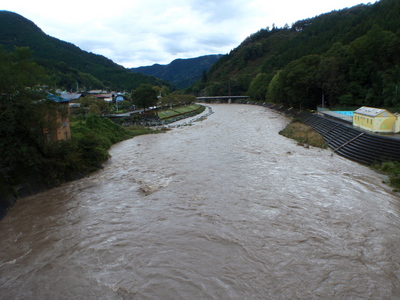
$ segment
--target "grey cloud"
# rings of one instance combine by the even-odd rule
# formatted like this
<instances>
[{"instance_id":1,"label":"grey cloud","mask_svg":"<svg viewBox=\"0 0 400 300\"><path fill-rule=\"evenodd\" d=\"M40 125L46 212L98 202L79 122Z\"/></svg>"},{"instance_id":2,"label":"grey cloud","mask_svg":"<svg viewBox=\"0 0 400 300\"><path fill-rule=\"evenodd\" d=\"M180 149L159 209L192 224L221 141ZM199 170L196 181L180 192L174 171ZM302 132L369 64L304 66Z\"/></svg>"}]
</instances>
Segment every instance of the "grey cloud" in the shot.
<instances>
[{"instance_id":1,"label":"grey cloud","mask_svg":"<svg viewBox=\"0 0 400 300\"><path fill-rule=\"evenodd\" d=\"M243 8L248 1L230 1L226 0L220 1L208 0L204 1L198 0L194 0L194 9L208 16L207 21L214 23L218 23L223 22L227 20L230 20L241 17L243 13Z\"/></svg>"},{"instance_id":2,"label":"grey cloud","mask_svg":"<svg viewBox=\"0 0 400 300\"><path fill-rule=\"evenodd\" d=\"M84 50L104 55L116 62L129 67L159 63L168 63L177 58L186 58L209 54L226 53L236 47L249 35L274 23L279 25L280 20L284 20L282 25L306 17L329 11L323 10L322 6L334 5L340 8L339 1L347 4L358 0L321 1L316 2L311 6L299 1L291 0L284 2L264 0L137 0L129 2L99 3L94 8L87 3L74 0L65 9L71 16L74 12L80 16L74 19L61 19L56 17L59 11L45 11L56 8L41 4L42 0L37 3L31 1L24 3L24 9L35 15L34 22L49 26L41 28L48 34L75 44ZM77 4L82 8L76 12ZM91 7L90 15L85 12ZM42 20L37 19L40 15ZM13 11L11 7L6 8Z\"/></svg>"}]
</instances>

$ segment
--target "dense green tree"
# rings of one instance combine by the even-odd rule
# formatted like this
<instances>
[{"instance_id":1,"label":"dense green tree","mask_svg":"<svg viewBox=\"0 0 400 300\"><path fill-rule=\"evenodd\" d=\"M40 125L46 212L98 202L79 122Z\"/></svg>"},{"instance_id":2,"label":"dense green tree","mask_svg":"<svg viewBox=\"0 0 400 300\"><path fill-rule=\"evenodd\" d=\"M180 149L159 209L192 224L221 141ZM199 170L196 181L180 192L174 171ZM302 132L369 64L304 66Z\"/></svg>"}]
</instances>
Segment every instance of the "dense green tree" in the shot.
<instances>
[{"instance_id":1,"label":"dense green tree","mask_svg":"<svg viewBox=\"0 0 400 300\"><path fill-rule=\"evenodd\" d=\"M252 99L257 100L265 100L266 94L268 88L268 84L269 84L272 78L272 75L264 73L259 73L252 81L249 88L248 93L248 94Z\"/></svg>"},{"instance_id":2,"label":"dense green tree","mask_svg":"<svg viewBox=\"0 0 400 300\"><path fill-rule=\"evenodd\" d=\"M161 98L159 103L163 106L177 106L185 104L190 104L195 102L197 98L191 95L183 94L179 94L177 91L166 96Z\"/></svg>"},{"instance_id":3,"label":"dense green tree","mask_svg":"<svg viewBox=\"0 0 400 300\"><path fill-rule=\"evenodd\" d=\"M332 106L355 106L394 107L399 106L398 100L399 70L400 55L397 50L400 42L400 36L392 32L383 30L380 26L374 25L367 33L347 45L336 43L327 51L321 55L309 55L293 61L286 65L274 78L269 87L268 96L271 101L282 103L297 107L305 107L312 108L321 103L321 95L324 95L325 105Z\"/></svg>"},{"instance_id":4,"label":"dense green tree","mask_svg":"<svg viewBox=\"0 0 400 300\"><path fill-rule=\"evenodd\" d=\"M343 46L341 43L337 43L332 46L332 48L322 56L316 75L318 84L324 95L324 105L333 106L338 105L340 101L339 98L340 96L347 93L347 89L349 66L349 60L348 47Z\"/></svg>"},{"instance_id":5,"label":"dense green tree","mask_svg":"<svg viewBox=\"0 0 400 300\"><path fill-rule=\"evenodd\" d=\"M82 97L76 102L81 104L80 110L79 108L78 111L83 111L92 113L98 115L107 114L109 113L111 109L110 104L102 99L92 96L88 95L84 97Z\"/></svg>"},{"instance_id":6,"label":"dense green tree","mask_svg":"<svg viewBox=\"0 0 400 300\"><path fill-rule=\"evenodd\" d=\"M218 95L216 96L223 95L228 95L229 90L228 88L228 84L223 85L219 82L215 81L208 85L204 92L205 92L206 95Z\"/></svg>"},{"instance_id":7,"label":"dense green tree","mask_svg":"<svg viewBox=\"0 0 400 300\"><path fill-rule=\"evenodd\" d=\"M349 75L350 86L355 87L351 91L355 98L355 102L361 105L366 105L379 107L394 102L386 98L393 96L386 93L390 90L395 91L394 87L398 81L397 72L393 70L398 69L400 56L397 49L398 44L400 40L398 36L392 32L383 30L383 28L375 24L367 34L350 43L349 52L351 56Z\"/></svg>"},{"instance_id":8,"label":"dense green tree","mask_svg":"<svg viewBox=\"0 0 400 300\"><path fill-rule=\"evenodd\" d=\"M322 92L318 85L316 76L319 63L320 63L321 57L317 55L309 55L301 58L288 64L286 68L278 75L283 77L283 82L285 82L283 89L283 97L287 99L287 103L292 107L299 108L314 108L316 104L321 98Z\"/></svg>"},{"instance_id":9,"label":"dense green tree","mask_svg":"<svg viewBox=\"0 0 400 300\"><path fill-rule=\"evenodd\" d=\"M143 108L144 111L147 107L155 106L157 103L158 97L157 99L158 94L157 90L153 88L154 87L149 84L141 84L138 88L133 91L131 97L134 104L139 108Z\"/></svg>"},{"instance_id":10,"label":"dense green tree","mask_svg":"<svg viewBox=\"0 0 400 300\"><path fill-rule=\"evenodd\" d=\"M342 60L338 58L333 57L329 57L322 60L321 61L318 67L316 77L317 75L317 84L322 91L324 95L324 105L334 106L338 104L338 97L343 94L346 90L346 77L345 67Z\"/></svg>"},{"instance_id":11,"label":"dense green tree","mask_svg":"<svg viewBox=\"0 0 400 300\"><path fill-rule=\"evenodd\" d=\"M9 167L19 163L32 165L39 159L40 153L43 149L43 124L47 106L52 104L42 100L47 97L42 88L49 83L49 78L43 69L35 63L30 60L31 52L29 48L16 48L15 53L9 53L0 49L0 148L2 152L0 160L1 167Z\"/></svg>"},{"instance_id":12,"label":"dense green tree","mask_svg":"<svg viewBox=\"0 0 400 300\"><path fill-rule=\"evenodd\" d=\"M202 73L201 81L202 83L206 83L207 81L207 74L206 70L203 70Z\"/></svg>"},{"instance_id":13,"label":"dense green tree","mask_svg":"<svg viewBox=\"0 0 400 300\"><path fill-rule=\"evenodd\" d=\"M164 97L170 94L170 92L171 92L169 87L165 86L162 86L160 90L160 94L163 98Z\"/></svg>"},{"instance_id":14,"label":"dense green tree","mask_svg":"<svg viewBox=\"0 0 400 300\"><path fill-rule=\"evenodd\" d=\"M270 82L268 86L268 89L266 95L266 99L268 102L277 103L283 103L281 104L286 105L288 104L285 97L284 96L284 86L285 88L284 76L281 76L282 71L278 71L273 77Z\"/></svg>"}]
</instances>

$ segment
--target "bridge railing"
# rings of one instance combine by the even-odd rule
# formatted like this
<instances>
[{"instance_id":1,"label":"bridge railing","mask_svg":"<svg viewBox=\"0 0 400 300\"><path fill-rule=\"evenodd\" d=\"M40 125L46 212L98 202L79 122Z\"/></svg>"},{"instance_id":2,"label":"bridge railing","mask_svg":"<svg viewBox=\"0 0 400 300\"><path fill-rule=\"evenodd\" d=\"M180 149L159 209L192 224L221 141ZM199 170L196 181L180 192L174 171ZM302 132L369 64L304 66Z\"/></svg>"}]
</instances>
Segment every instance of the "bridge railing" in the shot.
<instances>
[{"instance_id":1,"label":"bridge railing","mask_svg":"<svg viewBox=\"0 0 400 300\"><path fill-rule=\"evenodd\" d=\"M249 99L249 96L206 96L202 97L196 97L197 101L211 101L216 100L214 101L220 100L224 100L229 101L241 99L241 100L248 99Z\"/></svg>"}]
</instances>

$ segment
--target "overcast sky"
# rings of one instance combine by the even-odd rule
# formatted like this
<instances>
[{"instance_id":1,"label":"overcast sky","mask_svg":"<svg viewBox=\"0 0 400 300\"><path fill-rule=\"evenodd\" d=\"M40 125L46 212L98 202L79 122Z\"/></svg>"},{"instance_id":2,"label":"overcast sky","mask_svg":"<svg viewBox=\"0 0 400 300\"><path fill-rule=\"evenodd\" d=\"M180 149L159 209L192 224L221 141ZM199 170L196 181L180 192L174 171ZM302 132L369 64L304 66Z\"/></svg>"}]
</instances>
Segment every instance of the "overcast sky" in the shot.
<instances>
[{"instance_id":1,"label":"overcast sky","mask_svg":"<svg viewBox=\"0 0 400 300\"><path fill-rule=\"evenodd\" d=\"M105 56L126 67L135 67L152 65L156 63L167 64L177 58L191 58L211 54L226 54L236 47L249 35L274 24L282 28L286 23L290 25L296 21L316 16L328 12L371 2L359 0L232 0L115 0L111 1L71 0L62 2L51 0L1 0L0 10L13 11L32 21L42 29L46 34L74 44L84 50Z\"/></svg>"}]
</instances>

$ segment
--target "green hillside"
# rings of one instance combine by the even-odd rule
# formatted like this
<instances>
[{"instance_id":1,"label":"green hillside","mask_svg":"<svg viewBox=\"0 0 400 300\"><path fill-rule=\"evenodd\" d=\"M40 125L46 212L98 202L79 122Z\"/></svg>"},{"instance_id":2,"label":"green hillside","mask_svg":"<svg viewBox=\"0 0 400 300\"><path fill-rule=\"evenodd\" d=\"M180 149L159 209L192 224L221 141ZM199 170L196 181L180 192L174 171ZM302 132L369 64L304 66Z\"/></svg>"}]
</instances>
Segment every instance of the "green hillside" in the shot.
<instances>
[{"instance_id":1,"label":"green hillside","mask_svg":"<svg viewBox=\"0 0 400 300\"><path fill-rule=\"evenodd\" d=\"M147 75L156 77L167 81L173 83L177 87L181 89L185 89L196 82L201 79L203 71L208 71L209 69L222 55L218 54L219 55L208 55L195 58L185 59L177 59L166 65L155 64L151 66L147 66L135 68L131 68L130 70L135 73L141 73Z\"/></svg>"},{"instance_id":2,"label":"green hillside","mask_svg":"<svg viewBox=\"0 0 400 300\"><path fill-rule=\"evenodd\" d=\"M361 5L320 15L316 17L298 21L290 27L280 28L265 28L248 37L237 47L211 67L206 78L196 83L187 91L200 95L242 95L249 95L255 100L282 103L293 107L314 108L321 103L323 94L326 106L358 106L363 105L387 107L395 107L399 105L398 101L397 88L400 83L400 17L400 2L396 0L382 0L373 4Z\"/></svg>"},{"instance_id":3,"label":"green hillside","mask_svg":"<svg viewBox=\"0 0 400 300\"><path fill-rule=\"evenodd\" d=\"M143 83L147 83L160 86L164 85L171 86L171 84L153 77L133 73L104 56L98 55L84 51L72 44L47 35L37 26L31 21L15 13L7 11L0 11L0 44L5 50L12 51L15 46L20 47L30 47L37 62L53 71L56 82L70 90L78 84L87 88L107 88L115 90L130 90L134 89Z\"/></svg>"}]
</instances>

